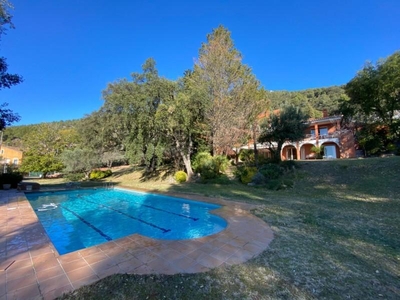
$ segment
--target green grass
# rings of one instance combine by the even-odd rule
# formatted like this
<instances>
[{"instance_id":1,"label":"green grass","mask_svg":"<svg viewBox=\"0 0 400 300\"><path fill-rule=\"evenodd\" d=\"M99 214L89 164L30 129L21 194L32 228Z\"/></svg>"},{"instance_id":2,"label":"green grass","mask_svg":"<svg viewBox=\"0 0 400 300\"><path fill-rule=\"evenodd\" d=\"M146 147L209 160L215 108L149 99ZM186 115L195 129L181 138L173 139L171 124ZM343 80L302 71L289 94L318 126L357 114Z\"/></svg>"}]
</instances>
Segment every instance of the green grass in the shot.
<instances>
[{"instance_id":1,"label":"green grass","mask_svg":"<svg viewBox=\"0 0 400 300\"><path fill-rule=\"evenodd\" d=\"M197 183L176 184L166 176L144 181L140 173L132 169L126 169L115 173L110 180L121 185L161 192L195 193L214 197L254 203L260 205L252 212L273 227L275 238L269 248L257 257L243 264L214 269L206 273L195 274L161 275L140 275L117 274L63 296L62 299L337 299L400 299L400 157L370 159L299 162L300 168L287 177L294 182L294 187L288 190L272 191L262 187L248 187L235 181L230 184L211 183L206 185Z\"/></svg>"}]
</instances>

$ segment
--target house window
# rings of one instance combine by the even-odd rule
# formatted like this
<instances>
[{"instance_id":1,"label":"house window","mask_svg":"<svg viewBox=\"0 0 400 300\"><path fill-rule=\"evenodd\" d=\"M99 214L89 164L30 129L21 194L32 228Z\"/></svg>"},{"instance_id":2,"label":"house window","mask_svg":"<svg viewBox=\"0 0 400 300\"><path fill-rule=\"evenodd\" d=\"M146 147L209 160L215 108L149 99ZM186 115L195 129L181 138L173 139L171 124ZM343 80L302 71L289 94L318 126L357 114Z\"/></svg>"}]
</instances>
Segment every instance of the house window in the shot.
<instances>
[{"instance_id":1,"label":"house window","mask_svg":"<svg viewBox=\"0 0 400 300\"><path fill-rule=\"evenodd\" d=\"M336 147L333 145L327 145L325 146L324 147L324 158L331 159L336 159Z\"/></svg>"},{"instance_id":2,"label":"house window","mask_svg":"<svg viewBox=\"0 0 400 300\"><path fill-rule=\"evenodd\" d=\"M4 149L1 149L0 154L4 154Z\"/></svg>"},{"instance_id":3,"label":"house window","mask_svg":"<svg viewBox=\"0 0 400 300\"><path fill-rule=\"evenodd\" d=\"M18 165L18 158L14 158L13 161L13 165Z\"/></svg>"},{"instance_id":4,"label":"house window","mask_svg":"<svg viewBox=\"0 0 400 300\"><path fill-rule=\"evenodd\" d=\"M311 136L314 137L315 137L315 129L311 129L310 132Z\"/></svg>"},{"instance_id":5,"label":"house window","mask_svg":"<svg viewBox=\"0 0 400 300\"><path fill-rule=\"evenodd\" d=\"M328 135L328 128L326 127L324 128L319 128L319 135Z\"/></svg>"}]
</instances>

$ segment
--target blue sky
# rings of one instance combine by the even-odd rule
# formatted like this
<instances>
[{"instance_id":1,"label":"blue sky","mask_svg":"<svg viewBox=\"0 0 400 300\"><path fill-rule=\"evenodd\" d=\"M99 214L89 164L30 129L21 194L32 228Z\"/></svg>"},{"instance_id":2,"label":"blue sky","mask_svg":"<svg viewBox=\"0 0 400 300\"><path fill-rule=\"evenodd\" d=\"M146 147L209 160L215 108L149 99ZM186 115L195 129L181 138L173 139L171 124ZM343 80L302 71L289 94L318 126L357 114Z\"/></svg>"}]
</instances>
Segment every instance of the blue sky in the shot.
<instances>
[{"instance_id":1,"label":"blue sky","mask_svg":"<svg viewBox=\"0 0 400 300\"><path fill-rule=\"evenodd\" d=\"M170 79L177 79L186 70L192 68L200 47L214 27L222 25L230 30L237 49L243 54L244 62L249 65L264 87L269 90L296 90L345 84L361 69L367 60L375 62L400 50L400 0L341 0L329 1L265 0L261 1L227 0L180 1L148 0L137 1L83 0L11 0L15 8L12 12L16 29L8 31L0 43L0 55L6 57L10 72L22 75L25 82L8 90L0 90L0 103L8 102L10 108L22 117L18 125L64 120L77 119L100 108L102 104L101 93L109 83L121 78L129 78L132 72L140 72L142 63L149 57L155 58L160 75Z\"/></svg>"}]
</instances>

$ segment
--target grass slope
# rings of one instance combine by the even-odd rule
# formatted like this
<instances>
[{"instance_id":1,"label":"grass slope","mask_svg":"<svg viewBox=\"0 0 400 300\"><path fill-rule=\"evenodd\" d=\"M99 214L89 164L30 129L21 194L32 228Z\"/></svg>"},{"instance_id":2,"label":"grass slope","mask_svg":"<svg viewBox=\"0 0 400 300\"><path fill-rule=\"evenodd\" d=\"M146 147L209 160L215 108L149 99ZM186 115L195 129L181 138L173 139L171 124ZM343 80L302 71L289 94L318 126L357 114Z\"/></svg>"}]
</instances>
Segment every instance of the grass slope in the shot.
<instances>
[{"instance_id":1,"label":"grass slope","mask_svg":"<svg viewBox=\"0 0 400 300\"><path fill-rule=\"evenodd\" d=\"M275 234L275 238L268 249L257 257L243 264L218 268L206 273L197 274L159 275L140 275L117 274L65 295L61 299L334 299L400 299L400 157L370 159L299 162L300 168L291 176L296 183L293 189L281 191L270 191L260 187L247 187L236 182L229 184L205 184L194 183L178 185L168 180L155 179L144 181L140 174L129 169L114 174L112 180L126 186L144 188L155 191L193 193L261 204L253 213L270 224Z\"/></svg>"}]
</instances>

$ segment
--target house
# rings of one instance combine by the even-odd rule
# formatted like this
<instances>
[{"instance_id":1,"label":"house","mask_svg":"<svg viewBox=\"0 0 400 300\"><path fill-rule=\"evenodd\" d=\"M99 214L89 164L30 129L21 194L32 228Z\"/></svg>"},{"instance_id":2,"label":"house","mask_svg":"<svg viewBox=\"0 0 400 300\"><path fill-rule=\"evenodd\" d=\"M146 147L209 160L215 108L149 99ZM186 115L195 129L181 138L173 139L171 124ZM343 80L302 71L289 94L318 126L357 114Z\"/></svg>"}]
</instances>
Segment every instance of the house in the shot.
<instances>
[{"instance_id":1,"label":"house","mask_svg":"<svg viewBox=\"0 0 400 300\"><path fill-rule=\"evenodd\" d=\"M12 164L12 165L16 166L20 165L22 161L23 153L20 149L15 147L7 146L0 144L0 154L1 164L3 165L7 164L8 165Z\"/></svg>"},{"instance_id":2,"label":"house","mask_svg":"<svg viewBox=\"0 0 400 300\"><path fill-rule=\"evenodd\" d=\"M309 125L306 131L306 135L303 140L296 142L285 142L282 147L281 154L281 160L299 160L314 159L316 158L316 154L310 150L315 146L319 147L323 146L324 151L322 155L324 159L352 158L356 157L355 141L353 132L351 130L341 127L342 116L328 116L327 111L324 109L322 118L314 119L310 119L308 123ZM261 156L267 157L271 157L267 145L259 144L258 142L257 147ZM242 149L252 149L253 147L249 142L249 145L242 147ZM264 118L268 115L263 114L260 118Z\"/></svg>"}]
</instances>

